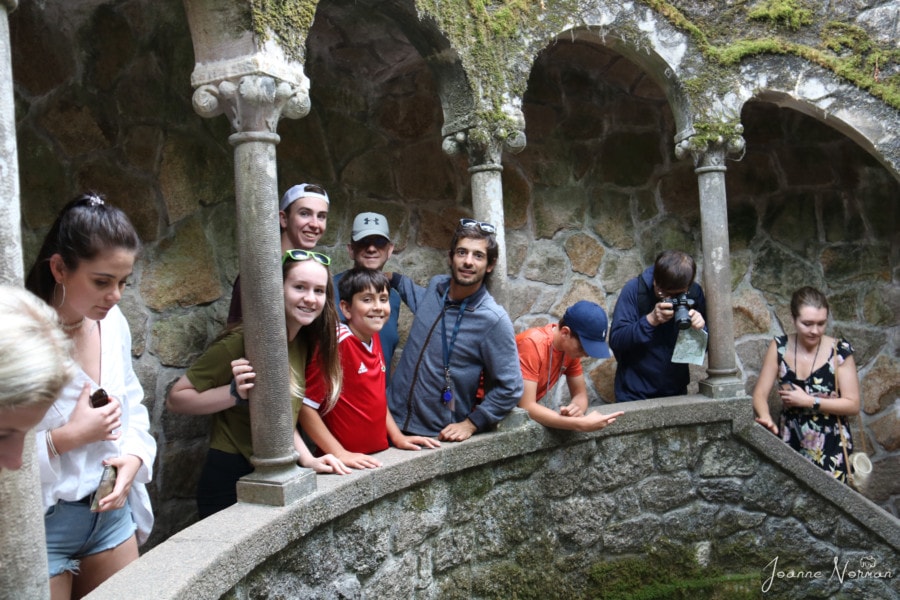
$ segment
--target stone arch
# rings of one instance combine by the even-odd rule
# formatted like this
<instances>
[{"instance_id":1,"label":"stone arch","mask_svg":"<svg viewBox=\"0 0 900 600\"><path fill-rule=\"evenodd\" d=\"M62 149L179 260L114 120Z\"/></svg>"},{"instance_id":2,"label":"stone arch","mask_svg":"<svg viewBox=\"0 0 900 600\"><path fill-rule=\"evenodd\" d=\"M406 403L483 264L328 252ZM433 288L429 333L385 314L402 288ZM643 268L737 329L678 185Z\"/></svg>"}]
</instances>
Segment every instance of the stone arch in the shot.
<instances>
[{"instance_id":1,"label":"stone arch","mask_svg":"<svg viewBox=\"0 0 900 600\"><path fill-rule=\"evenodd\" d=\"M465 71L460 57L450 41L430 17L421 18L417 15L414 3L410 0L395 0L388 2L369 0L360 4L383 12L389 18L393 18L414 47L419 51L435 78L444 116L443 136L469 126L475 107L475 103L468 75ZM394 9L389 11L384 8Z\"/></svg>"},{"instance_id":2,"label":"stone arch","mask_svg":"<svg viewBox=\"0 0 900 600\"><path fill-rule=\"evenodd\" d=\"M185 2L198 67L192 76L194 86L226 76L235 76L240 70L250 71L260 69L287 80L303 81L309 35L322 8L334 6L338 3L317 3L306 27L299 21L291 27L279 22L279 29L262 35L253 28L268 25L257 23L246 7L227 6L225 11L210 11L198 2ZM446 126L455 131L470 121L475 105L469 78L463 67L459 56L447 38L432 19L426 16L421 19L412 0L394 0L384 1L364 0L353 4L351 11L376 13L395 23L421 55L432 72L437 83Z\"/></svg>"},{"instance_id":3,"label":"stone arch","mask_svg":"<svg viewBox=\"0 0 900 600\"><path fill-rule=\"evenodd\" d=\"M791 108L822 122L848 137L878 160L896 179L900 180L900 112L878 99L827 70L798 57L782 57L762 56L747 61L741 72L740 93L734 98L739 104L734 112L739 115L744 104L752 100L770 102L780 107Z\"/></svg>"},{"instance_id":4,"label":"stone arch","mask_svg":"<svg viewBox=\"0 0 900 600\"><path fill-rule=\"evenodd\" d=\"M407 38L410 43L420 54L435 78L444 116L444 134L463 128L469 121L475 109L475 104L469 79L458 54L447 37L434 20L427 16L420 16L412 0L364 0L353 3L352 10L362 13L377 13L385 19L393 21ZM321 3L317 12L321 11Z\"/></svg>"},{"instance_id":5,"label":"stone arch","mask_svg":"<svg viewBox=\"0 0 900 600\"><path fill-rule=\"evenodd\" d=\"M754 100L769 102L783 108L790 108L824 123L850 139L873 156L898 179L900 179L900 140L894 132L900 130L900 117L887 122L880 119L885 115L876 107L870 107L865 103L853 112L840 111L832 114L827 108L822 108L816 100L802 96L798 97L784 91L766 90L754 96Z\"/></svg>"},{"instance_id":6,"label":"stone arch","mask_svg":"<svg viewBox=\"0 0 900 600\"><path fill-rule=\"evenodd\" d=\"M658 51L660 40L649 37L645 40L635 40L618 28L596 30L590 24L568 30L557 35L553 41L568 40L604 46L616 52L640 68L664 91L675 120L676 128L675 142L691 136L693 121L690 100L684 92L679 76L680 66L677 61L686 50L687 41L679 32L667 32L670 37L666 39L666 46L682 46L679 50L667 56Z\"/></svg>"}]
</instances>

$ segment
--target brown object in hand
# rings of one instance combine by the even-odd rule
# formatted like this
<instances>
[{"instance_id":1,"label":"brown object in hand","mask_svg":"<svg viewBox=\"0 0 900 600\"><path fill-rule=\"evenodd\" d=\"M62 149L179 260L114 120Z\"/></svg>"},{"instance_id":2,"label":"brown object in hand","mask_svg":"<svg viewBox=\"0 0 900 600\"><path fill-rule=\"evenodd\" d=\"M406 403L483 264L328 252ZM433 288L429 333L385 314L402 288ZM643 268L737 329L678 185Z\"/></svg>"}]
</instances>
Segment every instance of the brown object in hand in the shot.
<instances>
[{"instance_id":1,"label":"brown object in hand","mask_svg":"<svg viewBox=\"0 0 900 600\"><path fill-rule=\"evenodd\" d=\"M95 392L91 394L90 399L91 406L94 408L98 408L106 405L109 401L108 395L103 388L98 388Z\"/></svg>"}]
</instances>

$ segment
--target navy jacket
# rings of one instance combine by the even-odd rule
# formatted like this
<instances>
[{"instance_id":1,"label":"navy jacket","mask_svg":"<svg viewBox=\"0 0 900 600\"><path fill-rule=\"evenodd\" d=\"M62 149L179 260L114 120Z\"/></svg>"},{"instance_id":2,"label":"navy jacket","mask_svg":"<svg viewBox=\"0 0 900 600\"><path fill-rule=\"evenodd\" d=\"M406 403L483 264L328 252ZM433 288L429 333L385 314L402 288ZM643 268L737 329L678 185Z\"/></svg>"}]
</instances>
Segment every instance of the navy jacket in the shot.
<instances>
[{"instance_id":1,"label":"navy jacket","mask_svg":"<svg viewBox=\"0 0 900 600\"><path fill-rule=\"evenodd\" d=\"M671 362L679 331L673 319L654 328L645 317L656 303L653 298L642 298L640 278L652 292L653 286L653 267L651 266L638 277L631 280L623 287L614 310L609 337L609 345L617 361L617 369L615 377L615 394L617 402L686 394L690 378L689 365ZM705 317L705 299L701 286L695 282L689 288L687 296L695 301L694 308Z\"/></svg>"}]
</instances>

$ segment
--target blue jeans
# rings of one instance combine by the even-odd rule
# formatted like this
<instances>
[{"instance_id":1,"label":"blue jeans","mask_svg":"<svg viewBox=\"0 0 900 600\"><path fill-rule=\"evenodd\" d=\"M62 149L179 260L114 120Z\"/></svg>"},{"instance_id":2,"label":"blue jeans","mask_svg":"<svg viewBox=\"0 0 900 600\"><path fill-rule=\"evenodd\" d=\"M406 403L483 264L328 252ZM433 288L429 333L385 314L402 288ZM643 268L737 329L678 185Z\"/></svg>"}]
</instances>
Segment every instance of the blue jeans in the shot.
<instances>
[{"instance_id":1,"label":"blue jeans","mask_svg":"<svg viewBox=\"0 0 900 600\"><path fill-rule=\"evenodd\" d=\"M137 531L132 516L130 506L127 502L123 508L105 512L95 513L90 512L89 498L74 502L60 501L45 512L45 523L49 573L51 578L66 571L78 574L80 558L102 552L117 547L129 539Z\"/></svg>"}]
</instances>

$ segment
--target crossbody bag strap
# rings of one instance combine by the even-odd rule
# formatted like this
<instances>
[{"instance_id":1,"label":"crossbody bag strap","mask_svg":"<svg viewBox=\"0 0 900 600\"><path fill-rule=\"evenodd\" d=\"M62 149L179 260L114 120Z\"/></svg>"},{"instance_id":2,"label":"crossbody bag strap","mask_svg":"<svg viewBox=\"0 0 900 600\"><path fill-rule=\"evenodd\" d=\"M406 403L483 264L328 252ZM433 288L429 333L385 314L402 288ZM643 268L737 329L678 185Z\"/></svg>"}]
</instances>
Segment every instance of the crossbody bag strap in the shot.
<instances>
[{"instance_id":1,"label":"crossbody bag strap","mask_svg":"<svg viewBox=\"0 0 900 600\"><path fill-rule=\"evenodd\" d=\"M839 365L838 356L838 339L835 338L833 350L835 389L836 398L840 397L839 389L838 370ZM863 452L868 455L869 453L866 436L862 426L862 421L861 417L857 416L859 432L859 435ZM843 441L843 429L841 429L842 439ZM848 419L848 429L849 427L850 419ZM846 458L846 447L845 448L845 460ZM844 445L846 446L846 442L844 440Z\"/></svg>"},{"instance_id":2,"label":"crossbody bag strap","mask_svg":"<svg viewBox=\"0 0 900 600\"><path fill-rule=\"evenodd\" d=\"M837 420L838 428L840 433L841 443L847 474L848 482L855 487L855 484L853 480L853 472L848 453L846 437L844 433L844 426L843 419L838 415Z\"/></svg>"},{"instance_id":3,"label":"crossbody bag strap","mask_svg":"<svg viewBox=\"0 0 900 600\"><path fill-rule=\"evenodd\" d=\"M848 481L852 485L854 486L852 468L849 459L846 437L844 433L844 422L841 416L837 416L837 422L841 440L841 444L844 457ZM837 351L838 347L838 342L836 337L833 346L833 351L835 390L835 397L840 398L839 387L839 379L838 375L839 363ZM849 427L849 418L846 425Z\"/></svg>"}]
</instances>

